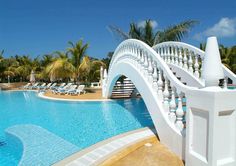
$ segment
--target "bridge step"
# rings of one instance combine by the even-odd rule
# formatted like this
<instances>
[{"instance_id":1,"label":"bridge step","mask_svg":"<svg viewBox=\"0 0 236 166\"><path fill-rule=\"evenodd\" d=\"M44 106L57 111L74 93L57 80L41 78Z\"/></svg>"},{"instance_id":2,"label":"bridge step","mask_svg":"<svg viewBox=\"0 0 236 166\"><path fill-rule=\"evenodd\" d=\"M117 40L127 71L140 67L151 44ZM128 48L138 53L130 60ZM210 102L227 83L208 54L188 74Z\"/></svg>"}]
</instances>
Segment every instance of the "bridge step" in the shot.
<instances>
[{"instance_id":1,"label":"bridge step","mask_svg":"<svg viewBox=\"0 0 236 166\"><path fill-rule=\"evenodd\" d=\"M122 98L130 98L135 88L135 85L127 78L126 77L123 81L123 83L122 83L119 81L116 82L116 84L113 89L111 98L115 99Z\"/></svg>"}]
</instances>

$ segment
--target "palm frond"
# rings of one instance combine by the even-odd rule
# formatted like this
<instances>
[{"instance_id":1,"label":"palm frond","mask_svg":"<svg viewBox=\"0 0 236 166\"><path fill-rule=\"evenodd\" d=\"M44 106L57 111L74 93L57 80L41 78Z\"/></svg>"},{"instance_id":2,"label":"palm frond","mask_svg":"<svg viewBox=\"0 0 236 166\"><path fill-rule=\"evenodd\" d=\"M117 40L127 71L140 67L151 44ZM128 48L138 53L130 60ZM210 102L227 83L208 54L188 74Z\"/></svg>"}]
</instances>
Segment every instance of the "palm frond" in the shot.
<instances>
[{"instance_id":1,"label":"palm frond","mask_svg":"<svg viewBox=\"0 0 236 166\"><path fill-rule=\"evenodd\" d=\"M176 25L171 26L167 27L164 31L158 32L156 33L155 38L156 38L155 41L156 42L155 44L162 42L169 41L180 41L185 37L187 36L191 28L193 28L197 23L198 25L198 21L192 20L189 20L182 22ZM157 38L158 36L158 40Z\"/></svg>"},{"instance_id":2,"label":"palm frond","mask_svg":"<svg viewBox=\"0 0 236 166\"><path fill-rule=\"evenodd\" d=\"M109 31L115 36L118 41L122 41L130 38L129 34L126 33L119 28L115 26L111 25L109 25L108 28Z\"/></svg>"}]
</instances>

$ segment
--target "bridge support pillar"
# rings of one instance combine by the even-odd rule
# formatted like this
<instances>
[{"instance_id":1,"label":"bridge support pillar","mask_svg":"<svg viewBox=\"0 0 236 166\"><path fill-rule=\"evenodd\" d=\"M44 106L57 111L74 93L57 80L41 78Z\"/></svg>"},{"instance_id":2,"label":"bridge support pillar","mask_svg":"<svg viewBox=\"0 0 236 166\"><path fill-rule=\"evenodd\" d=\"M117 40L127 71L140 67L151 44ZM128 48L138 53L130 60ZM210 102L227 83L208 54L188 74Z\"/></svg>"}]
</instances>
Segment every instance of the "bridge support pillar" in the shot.
<instances>
[{"instance_id":1,"label":"bridge support pillar","mask_svg":"<svg viewBox=\"0 0 236 166\"><path fill-rule=\"evenodd\" d=\"M235 103L236 95L236 91L232 91L224 90L218 87L209 87L200 90L196 90L190 91L185 95L188 100L187 111L186 121L187 119L186 140L186 156L185 160L186 162L186 166L236 166L236 101Z\"/></svg>"}]
</instances>

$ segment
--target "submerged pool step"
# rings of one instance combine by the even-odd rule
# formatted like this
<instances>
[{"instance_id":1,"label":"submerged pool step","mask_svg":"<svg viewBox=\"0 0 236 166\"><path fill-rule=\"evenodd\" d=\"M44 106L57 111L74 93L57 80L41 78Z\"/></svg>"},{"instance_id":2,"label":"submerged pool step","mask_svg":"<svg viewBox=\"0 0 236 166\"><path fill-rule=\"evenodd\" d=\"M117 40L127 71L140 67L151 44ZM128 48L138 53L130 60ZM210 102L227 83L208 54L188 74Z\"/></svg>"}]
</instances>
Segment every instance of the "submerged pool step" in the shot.
<instances>
[{"instance_id":1,"label":"submerged pool step","mask_svg":"<svg viewBox=\"0 0 236 166\"><path fill-rule=\"evenodd\" d=\"M48 166L80 150L80 148L61 138L43 128L39 126L33 125L17 125L7 128L5 131L7 136L7 140L14 140L18 139L21 143L23 147L23 150L21 159L19 163L20 166L26 166L41 165ZM10 141L9 144L13 144L15 143Z\"/></svg>"}]
</instances>

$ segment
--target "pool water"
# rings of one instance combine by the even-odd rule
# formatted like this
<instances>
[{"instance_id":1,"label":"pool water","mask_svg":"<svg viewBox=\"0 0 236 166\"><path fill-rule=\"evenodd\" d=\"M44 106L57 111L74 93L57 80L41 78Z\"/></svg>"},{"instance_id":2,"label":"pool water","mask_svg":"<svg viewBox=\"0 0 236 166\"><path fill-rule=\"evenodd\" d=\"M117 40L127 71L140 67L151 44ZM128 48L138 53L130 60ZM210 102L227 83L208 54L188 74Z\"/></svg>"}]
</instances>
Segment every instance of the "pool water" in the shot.
<instances>
[{"instance_id":1,"label":"pool water","mask_svg":"<svg viewBox=\"0 0 236 166\"><path fill-rule=\"evenodd\" d=\"M35 92L2 92L0 94L0 166L17 165L21 156L19 156L21 149L12 149L8 148L4 131L7 128L14 125L23 124L32 124L40 126L51 132L82 149L110 137L132 130L148 126L153 126L153 123L144 103L142 99L117 100L115 101L91 102L73 102L53 101L39 98Z\"/></svg>"}]
</instances>

